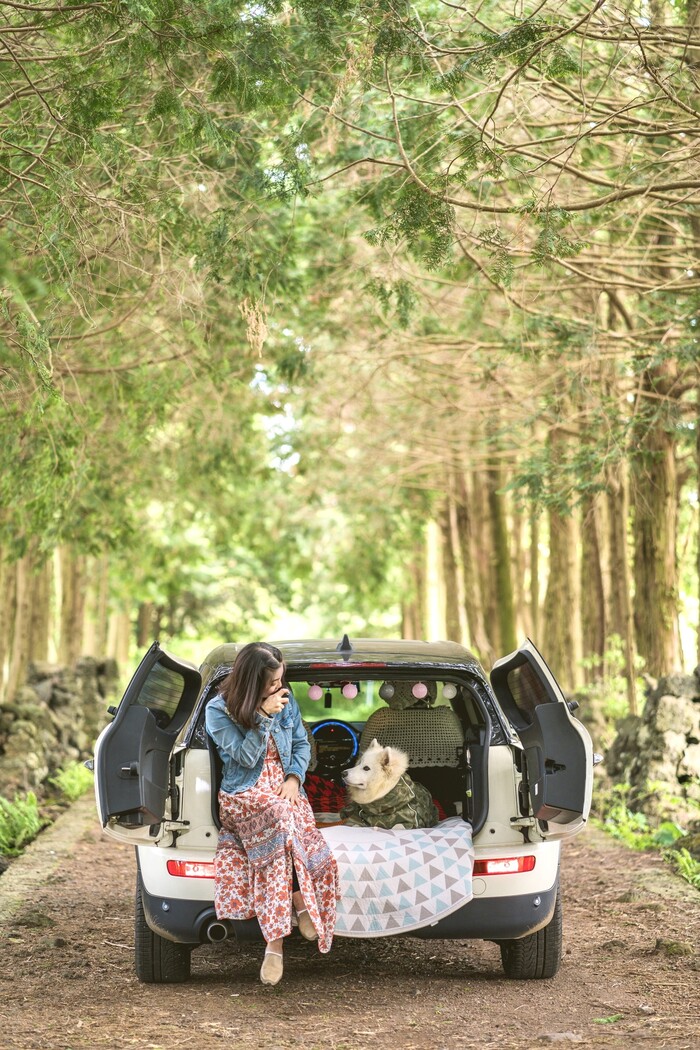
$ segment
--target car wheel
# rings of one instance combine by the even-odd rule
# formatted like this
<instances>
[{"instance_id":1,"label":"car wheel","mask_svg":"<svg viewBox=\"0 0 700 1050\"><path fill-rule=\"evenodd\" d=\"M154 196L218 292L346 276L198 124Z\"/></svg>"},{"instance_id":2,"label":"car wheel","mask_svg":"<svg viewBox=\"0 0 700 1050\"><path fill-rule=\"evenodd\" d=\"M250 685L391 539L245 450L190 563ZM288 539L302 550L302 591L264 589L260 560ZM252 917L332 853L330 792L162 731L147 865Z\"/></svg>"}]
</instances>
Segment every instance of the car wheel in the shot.
<instances>
[{"instance_id":1,"label":"car wheel","mask_svg":"<svg viewBox=\"0 0 700 1050\"><path fill-rule=\"evenodd\" d=\"M190 947L173 942L161 937L152 931L146 922L142 899L141 880L138 876L135 899L135 966L137 978L142 982L159 984L180 983L186 981L190 975L191 953Z\"/></svg>"},{"instance_id":2,"label":"car wheel","mask_svg":"<svg viewBox=\"0 0 700 1050\"><path fill-rule=\"evenodd\" d=\"M533 979L546 979L555 976L560 967L562 950L562 908L560 891L558 887L554 912L549 924L536 932L519 939L500 942L502 965L507 977L520 980Z\"/></svg>"}]
</instances>

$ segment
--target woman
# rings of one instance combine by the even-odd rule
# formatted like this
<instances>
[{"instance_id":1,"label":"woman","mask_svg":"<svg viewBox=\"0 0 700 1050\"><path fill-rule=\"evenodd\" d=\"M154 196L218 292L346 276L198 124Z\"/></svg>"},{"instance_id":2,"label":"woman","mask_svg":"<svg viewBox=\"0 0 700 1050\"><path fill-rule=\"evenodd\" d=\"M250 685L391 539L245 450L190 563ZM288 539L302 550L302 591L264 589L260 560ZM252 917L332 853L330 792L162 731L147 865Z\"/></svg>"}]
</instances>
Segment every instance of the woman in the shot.
<instances>
[{"instance_id":1,"label":"woman","mask_svg":"<svg viewBox=\"0 0 700 1050\"><path fill-rule=\"evenodd\" d=\"M264 984L277 984L283 974L283 938L291 932L294 912L300 932L307 940L317 940L321 953L330 951L335 923L336 902L339 897L337 864L316 826L311 807L302 788L310 757L310 746L297 703L283 682L285 667L280 650L264 643L250 643L240 650L218 696L206 708L206 727L222 758L223 774L218 798L221 828L215 860L215 906L218 919L250 919L256 915L267 946L259 977Z\"/></svg>"}]
</instances>

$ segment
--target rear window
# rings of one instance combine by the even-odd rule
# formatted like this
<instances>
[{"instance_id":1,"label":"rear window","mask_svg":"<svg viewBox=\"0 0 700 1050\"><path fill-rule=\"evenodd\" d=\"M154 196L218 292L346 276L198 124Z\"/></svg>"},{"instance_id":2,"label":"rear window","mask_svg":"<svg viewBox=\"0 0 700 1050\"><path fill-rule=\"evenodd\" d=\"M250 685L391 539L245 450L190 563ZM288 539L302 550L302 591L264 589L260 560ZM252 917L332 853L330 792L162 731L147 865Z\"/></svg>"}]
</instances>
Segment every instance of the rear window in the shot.
<instances>
[{"instance_id":1,"label":"rear window","mask_svg":"<svg viewBox=\"0 0 700 1050\"><path fill-rule=\"evenodd\" d=\"M444 683L417 679L412 681L376 679L369 680L329 681L299 681L290 676L289 683L305 721L313 722L330 717L349 722L365 722L376 709L387 706L450 706L449 700L443 695ZM393 687L393 696L388 695Z\"/></svg>"},{"instance_id":2,"label":"rear window","mask_svg":"<svg viewBox=\"0 0 700 1050\"><path fill-rule=\"evenodd\" d=\"M532 725L536 708L543 703L547 703L550 699L544 690L541 680L531 665L525 662L509 671L507 675L507 684L518 712L528 725Z\"/></svg>"},{"instance_id":3,"label":"rear window","mask_svg":"<svg viewBox=\"0 0 700 1050\"><path fill-rule=\"evenodd\" d=\"M175 715L185 688L185 677L177 671L165 667L157 662L151 670L145 683L140 690L137 701L139 705L146 707L153 713L159 726L164 727L170 723Z\"/></svg>"}]
</instances>

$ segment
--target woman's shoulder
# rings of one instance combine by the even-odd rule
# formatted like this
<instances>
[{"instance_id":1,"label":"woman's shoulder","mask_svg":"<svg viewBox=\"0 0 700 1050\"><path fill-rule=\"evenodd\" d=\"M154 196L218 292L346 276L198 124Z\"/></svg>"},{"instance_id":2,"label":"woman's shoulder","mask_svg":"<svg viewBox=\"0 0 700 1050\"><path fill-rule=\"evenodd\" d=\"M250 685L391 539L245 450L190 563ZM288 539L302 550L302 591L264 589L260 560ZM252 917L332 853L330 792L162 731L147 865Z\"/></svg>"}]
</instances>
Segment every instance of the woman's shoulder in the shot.
<instances>
[{"instance_id":1,"label":"woman's shoulder","mask_svg":"<svg viewBox=\"0 0 700 1050\"><path fill-rule=\"evenodd\" d=\"M216 694L207 704L205 714L205 721L210 722L212 718L217 719L222 715L230 718L226 705L225 698L220 694Z\"/></svg>"}]
</instances>

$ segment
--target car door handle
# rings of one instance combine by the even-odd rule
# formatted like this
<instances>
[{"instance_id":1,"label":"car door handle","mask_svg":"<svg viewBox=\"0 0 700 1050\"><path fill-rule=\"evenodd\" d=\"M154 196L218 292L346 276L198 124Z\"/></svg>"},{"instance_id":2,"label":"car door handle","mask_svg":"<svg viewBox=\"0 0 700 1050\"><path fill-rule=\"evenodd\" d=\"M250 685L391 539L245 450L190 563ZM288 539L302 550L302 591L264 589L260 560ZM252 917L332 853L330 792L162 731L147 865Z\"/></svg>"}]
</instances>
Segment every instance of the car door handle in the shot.
<instances>
[{"instance_id":1,"label":"car door handle","mask_svg":"<svg viewBox=\"0 0 700 1050\"><path fill-rule=\"evenodd\" d=\"M122 766L120 770L120 777L125 778L133 778L139 776L139 766L138 762L132 762L127 766Z\"/></svg>"}]
</instances>

